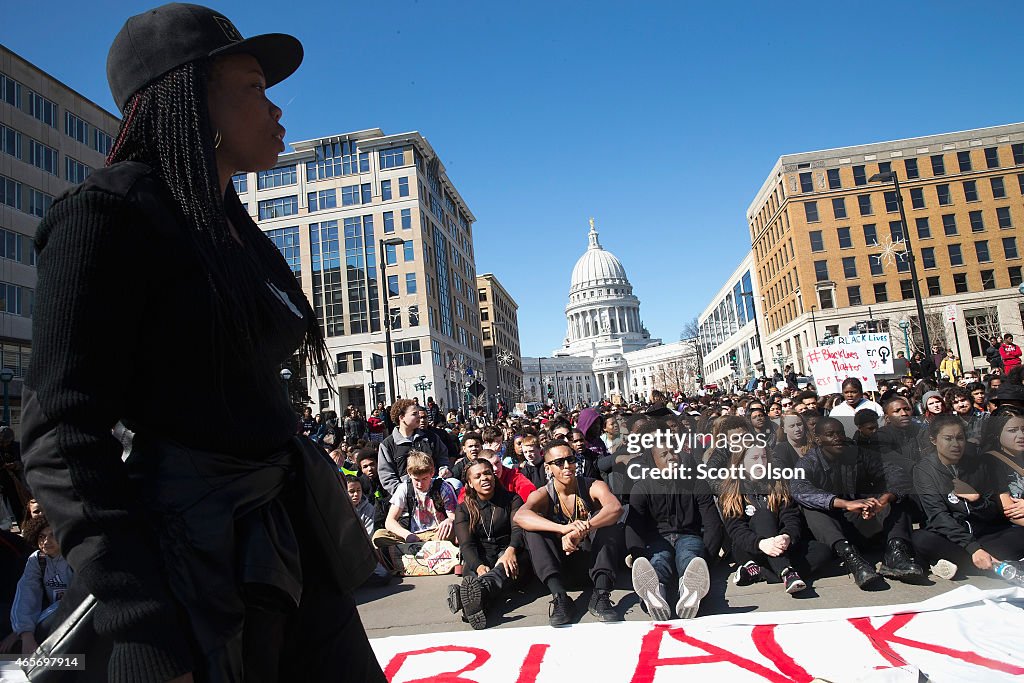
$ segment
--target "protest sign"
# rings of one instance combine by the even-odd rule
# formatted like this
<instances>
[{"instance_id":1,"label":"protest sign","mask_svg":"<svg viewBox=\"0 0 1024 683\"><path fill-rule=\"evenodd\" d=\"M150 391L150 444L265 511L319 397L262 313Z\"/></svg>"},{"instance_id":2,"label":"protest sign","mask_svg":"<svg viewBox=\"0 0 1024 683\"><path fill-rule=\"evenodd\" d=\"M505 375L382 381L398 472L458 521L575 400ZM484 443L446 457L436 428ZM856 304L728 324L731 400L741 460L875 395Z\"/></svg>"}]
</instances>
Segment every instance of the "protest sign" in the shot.
<instances>
[{"instance_id":1,"label":"protest sign","mask_svg":"<svg viewBox=\"0 0 1024 683\"><path fill-rule=\"evenodd\" d=\"M1024 675L1024 658L1020 646L1024 609L1011 601L1024 598L1024 589L981 590L968 585L917 604L891 606L721 615L659 623L581 624L566 628L535 627L391 637L370 641L390 683L438 682L461 683L545 683L583 677L607 683L665 683L686 680L761 681L809 683L814 680L907 682L970 680L992 682L1015 681Z\"/></svg>"},{"instance_id":2,"label":"protest sign","mask_svg":"<svg viewBox=\"0 0 1024 683\"><path fill-rule=\"evenodd\" d=\"M863 344L867 351L870 368L875 375L887 375L896 373L893 363L893 353L889 333L867 333L865 334L857 334L834 336L827 340L828 345L840 345Z\"/></svg>"},{"instance_id":3,"label":"protest sign","mask_svg":"<svg viewBox=\"0 0 1024 683\"><path fill-rule=\"evenodd\" d=\"M818 395L825 395L833 393L841 393L842 382L850 376L861 380L864 391L874 391L878 389L873 370L871 370L868 351L864 344L836 344L808 348L806 356Z\"/></svg>"}]
</instances>

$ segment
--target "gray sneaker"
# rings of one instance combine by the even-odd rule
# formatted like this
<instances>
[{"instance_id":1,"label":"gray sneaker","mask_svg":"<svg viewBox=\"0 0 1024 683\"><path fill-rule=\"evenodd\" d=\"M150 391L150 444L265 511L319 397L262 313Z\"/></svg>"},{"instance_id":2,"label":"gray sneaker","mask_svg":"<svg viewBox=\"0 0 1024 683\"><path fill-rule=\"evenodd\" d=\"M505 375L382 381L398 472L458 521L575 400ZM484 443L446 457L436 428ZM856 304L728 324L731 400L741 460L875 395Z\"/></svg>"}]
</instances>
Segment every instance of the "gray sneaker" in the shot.
<instances>
[{"instance_id":1,"label":"gray sneaker","mask_svg":"<svg viewBox=\"0 0 1024 683\"><path fill-rule=\"evenodd\" d=\"M705 560L698 556L690 562L679 581L679 599L675 606L677 617L681 619L688 619L696 617L701 601L709 591L710 585L710 578L709 569Z\"/></svg>"},{"instance_id":2,"label":"gray sneaker","mask_svg":"<svg viewBox=\"0 0 1024 683\"><path fill-rule=\"evenodd\" d=\"M668 621L672 616L670 606L667 600L664 585L660 582L655 570L647 558L639 557L633 561L632 570L632 584L635 592L646 607L651 618L656 621Z\"/></svg>"}]
</instances>

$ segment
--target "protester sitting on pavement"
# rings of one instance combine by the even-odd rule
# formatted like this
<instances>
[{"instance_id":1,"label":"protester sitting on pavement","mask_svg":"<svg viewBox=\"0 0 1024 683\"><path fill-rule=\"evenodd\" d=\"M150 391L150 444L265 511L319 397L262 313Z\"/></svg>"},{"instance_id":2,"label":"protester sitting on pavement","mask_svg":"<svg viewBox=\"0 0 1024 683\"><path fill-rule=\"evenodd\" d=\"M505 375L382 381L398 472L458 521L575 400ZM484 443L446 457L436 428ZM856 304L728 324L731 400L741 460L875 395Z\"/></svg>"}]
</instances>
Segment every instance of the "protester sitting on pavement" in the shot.
<instances>
[{"instance_id":1,"label":"protester sitting on pavement","mask_svg":"<svg viewBox=\"0 0 1024 683\"><path fill-rule=\"evenodd\" d=\"M482 449L477 458L488 460L491 464L499 485L507 490L520 496L524 500L538 488L516 468L505 466L503 461L496 452L490 449ZM466 494L464 487L459 491L458 498L459 503L463 502Z\"/></svg>"},{"instance_id":2,"label":"protester sitting on pavement","mask_svg":"<svg viewBox=\"0 0 1024 683\"><path fill-rule=\"evenodd\" d=\"M454 540L453 527L457 503L454 489L445 481L435 477L434 462L430 455L421 451L411 450L406 455L406 471L408 476L401 481L390 499L390 506L384 528L374 532L372 539L374 545L379 548L405 543L416 543L434 540Z\"/></svg>"},{"instance_id":3,"label":"protester sitting on pavement","mask_svg":"<svg viewBox=\"0 0 1024 683\"><path fill-rule=\"evenodd\" d=\"M926 524L912 535L915 551L937 577L950 579L960 570L973 566L980 570L991 570L995 564L1005 560L1016 561L1024 557L1024 527L1011 524L1005 516L994 483L993 466L997 461L987 456L975 454L969 448L963 423L954 415L942 415L933 421L929 429L934 451L925 456L914 470L915 492L927 518Z\"/></svg>"},{"instance_id":4,"label":"protester sitting on pavement","mask_svg":"<svg viewBox=\"0 0 1024 683\"><path fill-rule=\"evenodd\" d=\"M842 424L834 418L825 417L818 421L815 431L816 446L799 462L804 474L791 480L793 496L803 508L806 521L815 538L829 547L841 558L859 587L866 590L881 585L883 576L911 583L919 582L925 577L922 568L915 562L910 543L911 529L909 503L903 496L909 492L910 483L902 469L867 451L861 451L846 439ZM880 576L860 552L867 538L880 533L886 539L886 550ZM876 518L888 508L880 527Z\"/></svg>"},{"instance_id":5,"label":"protester sitting on pavement","mask_svg":"<svg viewBox=\"0 0 1024 683\"><path fill-rule=\"evenodd\" d=\"M381 442L378 452L378 472L382 485L391 495L397 490L400 480L406 471L406 456L413 450L428 454L432 459L438 476L443 479L451 478L447 448L440 441L431 438L425 430L420 429L421 419L419 406L416 402L408 399L399 399L391 406L391 416L396 425L393 431Z\"/></svg>"},{"instance_id":6,"label":"protester sitting on pavement","mask_svg":"<svg viewBox=\"0 0 1024 683\"><path fill-rule=\"evenodd\" d=\"M787 408L780 417L781 423L777 431L776 440L776 445L772 452L772 460L780 467L794 467L802 457L803 458L811 447L813 438L807 425L804 415L792 408Z\"/></svg>"},{"instance_id":7,"label":"protester sitting on pavement","mask_svg":"<svg viewBox=\"0 0 1024 683\"><path fill-rule=\"evenodd\" d=\"M452 476L464 482L465 480L465 472L468 467L477 457L483 446L483 441L481 435L476 432L468 432L463 436L460 450L461 456L454 464L451 468Z\"/></svg>"},{"instance_id":8,"label":"protester sitting on pavement","mask_svg":"<svg viewBox=\"0 0 1024 683\"><path fill-rule=\"evenodd\" d=\"M371 501L375 509L374 518L374 530L383 528L389 508L390 496L381 484L377 472L377 452L369 447L359 451L356 456L356 464L359 471L358 476L364 491L364 497Z\"/></svg>"},{"instance_id":9,"label":"protester sitting on pavement","mask_svg":"<svg viewBox=\"0 0 1024 683\"><path fill-rule=\"evenodd\" d=\"M361 481L358 477L351 475L345 475L346 489L356 513L366 530L367 537L372 539L373 534L377 529L375 521L375 507L364 493ZM390 571L378 560L377 564L372 575L365 581L364 586L374 586L385 585L390 582Z\"/></svg>"},{"instance_id":10,"label":"protester sitting on pavement","mask_svg":"<svg viewBox=\"0 0 1024 683\"><path fill-rule=\"evenodd\" d=\"M539 444L539 439L535 434L524 434L521 444L523 452L523 461L519 468L521 473L531 481L538 489L545 486L549 478L548 473L543 461L544 455Z\"/></svg>"},{"instance_id":11,"label":"protester sitting on pavement","mask_svg":"<svg viewBox=\"0 0 1024 683\"><path fill-rule=\"evenodd\" d=\"M769 478L769 452L759 444L731 456L729 476L721 484L718 503L730 543L730 551L738 566L732 581L739 586L749 585L765 579L765 569L769 568L782 582L787 593L794 594L807 589L805 578L811 577L832 559L832 552L826 545L805 536L803 517L798 503L793 499L787 481Z\"/></svg>"},{"instance_id":12,"label":"protester sitting on pavement","mask_svg":"<svg viewBox=\"0 0 1024 683\"><path fill-rule=\"evenodd\" d=\"M694 476L678 479L634 477L629 499L630 515L625 529L627 550L632 557L632 577L634 589L652 617L660 621L672 618L667 586L678 581L678 598L674 608L678 618L694 618L710 585L709 571L705 556L708 548L712 549L716 556L722 540L722 524L706 479ZM665 444L657 444L633 466L641 470L657 469L667 473L680 466L689 467L691 472L696 472L697 459Z\"/></svg>"},{"instance_id":13,"label":"protester sitting on pavement","mask_svg":"<svg viewBox=\"0 0 1024 683\"><path fill-rule=\"evenodd\" d=\"M26 655L34 653L38 647L38 642L45 639L54 625L54 615L74 576L74 571L63 556L49 523L45 516L30 519L23 534L27 544L38 548L26 561L23 575L19 581L11 612L12 635L0 644L0 651L6 652L18 639L21 643L21 652Z\"/></svg>"},{"instance_id":14,"label":"protester sitting on pavement","mask_svg":"<svg viewBox=\"0 0 1024 683\"><path fill-rule=\"evenodd\" d=\"M603 421L600 413L595 408L586 408L580 412L576 431L569 436L582 468L577 475L590 478L600 478L600 473L597 463L599 459L610 454L609 450L601 438Z\"/></svg>"},{"instance_id":15,"label":"protester sitting on pavement","mask_svg":"<svg viewBox=\"0 0 1024 683\"><path fill-rule=\"evenodd\" d=\"M552 594L549 612L549 622L553 627L569 623L572 601L567 594L564 580L586 572L595 586L588 611L602 621L622 621L622 616L611 606L610 593L614 585L615 569L622 561L622 528L618 523L622 510L621 505L604 482L576 477L576 458L570 446L563 440L548 442L543 454L545 465L552 477L545 486L531 494L515 516L515 522L525 531L527 546L535 573Z\"/></svg>"},{"instance_id":16,"label":"protester sitting on pavement","mask_svg":"<svg viewBox=\"0 0 1024 683\"><path fill-rule=\"evenodd\" d=\"M835 405L827 414L834 418L840 418L844 425L848 437L852 438L855 427L852 419L859 410L867 408L872 409L880 418L884 414L881 405L865 397L861 380L855 377L848 377L842 383L842 402Z\"/></svg>"},{"instance_id":17,"label":"protester sitting on pavement","mask_svg":"<svg viewBox=\"0 0 1024 683\"><path fill-rule=\"evenodd\" d=\"M498 483L491 460L483 456L471 463L466 472L465 498L457 507L454 526L463 562L463 579L461 585L450 585L448 591L448 607L455 615L461 611L473 628L478 630L487 627L486 608L503 599L524 575L525 541L521 530L512 520L524 501L516 494L510 492Z\"/></svg>"},{"instance_id":18,"label":"protester sitting on pavement","mask_svg":"<svg viewBox=\"0 0 1024 683\"><path fill-rule=\"evenodd\" d=\"M1005 517L1012 523L1019 526L1024 526L1024 411L1012 406L1005 406L997 409L987 421L983 444L985 455L992 460L992 467L995 478L994 482Z\"/></svg>"}]
</instances>

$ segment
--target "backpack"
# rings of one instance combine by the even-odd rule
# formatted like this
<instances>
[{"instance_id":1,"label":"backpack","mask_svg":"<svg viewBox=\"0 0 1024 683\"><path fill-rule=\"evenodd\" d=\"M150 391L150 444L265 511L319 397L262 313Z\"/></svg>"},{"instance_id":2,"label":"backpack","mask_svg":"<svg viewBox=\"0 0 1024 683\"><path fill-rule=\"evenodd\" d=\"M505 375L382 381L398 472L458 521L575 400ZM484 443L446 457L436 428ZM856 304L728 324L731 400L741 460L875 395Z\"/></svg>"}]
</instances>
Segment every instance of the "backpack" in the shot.
<instances>
[{"instance_id":1,"label":"backpack","mask_svg":"<svg viewBox=\"0 0 1024 683\"><path fill-rule=\"evenodd\" d=\"M434 503L436 521L441 521L446 514L444 500L440 490L444 483L440 478L434 478L427 493L427 497ZM411 480L406 479L406 501L404 519L410 518L412 513L416 506L416 498L414 489ZM411 523L407 525L411 530Z\"/></svg>"}]
</instances>

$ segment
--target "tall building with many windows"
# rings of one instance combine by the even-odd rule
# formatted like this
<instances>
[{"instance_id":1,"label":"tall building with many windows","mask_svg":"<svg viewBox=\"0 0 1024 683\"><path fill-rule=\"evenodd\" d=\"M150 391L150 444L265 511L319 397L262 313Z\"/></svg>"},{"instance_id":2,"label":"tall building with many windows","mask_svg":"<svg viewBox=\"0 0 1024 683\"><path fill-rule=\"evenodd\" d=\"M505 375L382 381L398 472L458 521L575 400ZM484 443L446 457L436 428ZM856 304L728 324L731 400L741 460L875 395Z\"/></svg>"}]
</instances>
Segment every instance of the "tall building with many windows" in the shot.
<instances>
[{"instance_id":1,"label":"tall building with many windows","mask_svg":"<svg viewBox=\"0 0 1024 683\"><path fill-rule=\"evenodd\" d=\"M466 379L483 376L483 361L472 232L475 219L427 140L417 132L387 135L377 128L292 143L293 151L281 155L276 169L234 177L235 188L250 214L281 251L304 289L324 330L337 375L333 380L337 393L314 381L307 386L319 408L343 409L346 405L364 406L388 399L385 334L381 307L385 299L391 328L396 394L402 397L433 396L447 407L464 403Z\"/></svg>"},{"instance_id":2,"label":"tall building with many windows","mask_svg":"<svg viewBox=\"0 0 1024 683\"><path fill-rule=\"evenodd\" d=\"M493 273L485 273L476 277L486 376L486 386L490 396L490 408L495 409L497 400L513 402L522 400L525 395L523 387L523 374L517 311L519 306Z\"/></svg>"},{"instance_id":3,"label":"tall building with many windows","mask_svg":"<svg viewBox=\"0 0 1024 683\"><path fill-rule=\"evenodd\" d=\"M895 351L918 346L921 338L904 238L911 238L930 340L961 354L966 368L984 368L985 338L996 332L1022 333L1022 298L1017 288L1022 282L1024 219L1024 122L993 127L783 156L777 162L746 213L763 301L765 354L803 368L805 350L828 335L845 334L852 328L869 324L891 334ZM903 225L893 184L871 180L875 174L894 171L900 182L908 227ZM908 329L906 343L899 323ZM945 311L955 311L950 321Z\"/></svg>"},{"instance_id":4,"label":"tall building with many windows","mask_svg":"<svg viewBox=\"0 0 1024 683\"><path fill-rule=\"evenodd\" d=\"M0 45L0 363L13 372L14 378L10 385L13 424L19 424L21 383L30 358L33 299L37 277L33 240L39 223L57 196L85 179L93 169L103 165L119 127L119 119L32 64Z\"/></svg>"},{"instance_id":5,"label":"tall building with many windows","mask_svg":"<svg viewBox=\"0 0 1024 683\"><path fill-rule=\"evenodd\" d=\"M760 296L752 253L748 253L740 265L730 276L722 288L698 317L698 339L704 384L714 384L727 391L739 386L744 386L753 378L772 373L772 361L761 357L761 340L758 336L759 324L763 319Z\"/></svg>"}]
</instances>

